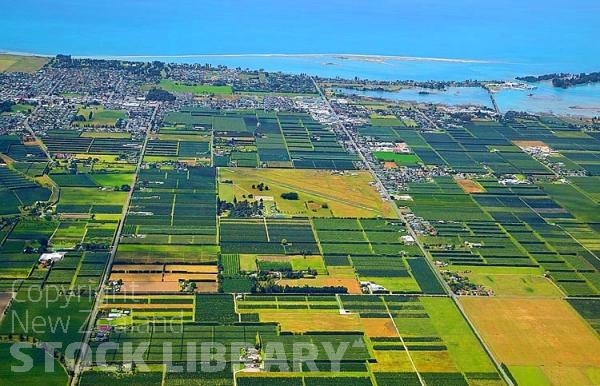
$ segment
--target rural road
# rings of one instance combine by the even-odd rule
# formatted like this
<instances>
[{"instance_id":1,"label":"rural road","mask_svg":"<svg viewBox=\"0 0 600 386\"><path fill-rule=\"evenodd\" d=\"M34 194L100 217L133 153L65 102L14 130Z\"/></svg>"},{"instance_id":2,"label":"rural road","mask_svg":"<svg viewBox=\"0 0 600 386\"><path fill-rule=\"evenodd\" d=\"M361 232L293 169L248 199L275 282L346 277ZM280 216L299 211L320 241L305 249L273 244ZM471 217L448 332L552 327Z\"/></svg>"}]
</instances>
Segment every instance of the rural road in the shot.
<instances>
[{"instance_id":1,"label":"rural road","mask_svg":"<svg viewBox=\"0 0 600 386\"><path fill-rule=\"evenodd\" d=\"M390 201L395 211L399 217L406 225L407 229L425 255L425 259L434 273L438 280L444 287L468 324L470 328L480 342L502 376L505 382L510 386L514 386L514 384L508 375L504 370L500 362L496 359L491 350L485 342L472 322L468 317L457 296L450 289L448 285L443 279L438 271L432 262L433 260L428 250L425 249L423 244L414 230L408 223L402 213L394 202L391 196L373 169L360 148L347 128L341 121L326 96L321 89L317 82L313 78L312 80L319 93L329 109L333 117L336 118L338 127L342 129L350 141L363 162L374 178L381 193L385 199ZM421 113L430 123L432 121L421 112ZM423 382L419 375L421 383ZM432 122L436 128L437 126Z\"/></svg>"},{"instance_id":2,"label":"rural road","mask_svg":"<svg viewBox=\"0 0 600 386\"><path fill-rule=\"evenodd\" d=\"M146 130L143 144L136 167L136 171L133 183L127 197L126 203L124 204L120 222L114 237L107 265L100 282L100 289L96 295L94 305L88 319L84 337L82 341L85 343L89 342L99 310L99 301L104 293L104 285L108 280L112 267L123 228L127 211L132 197L142 163L144 154L147 146L150 132L152 130L158 109L158 105L154 109L153 114ZM83 346L82 350L80 350L79 355L76 360L74 368L74 375L71 381L71 386L78 386L79 380L84 363L84 359L88 354L87 346Z\"/></svg>"}]
</instances>

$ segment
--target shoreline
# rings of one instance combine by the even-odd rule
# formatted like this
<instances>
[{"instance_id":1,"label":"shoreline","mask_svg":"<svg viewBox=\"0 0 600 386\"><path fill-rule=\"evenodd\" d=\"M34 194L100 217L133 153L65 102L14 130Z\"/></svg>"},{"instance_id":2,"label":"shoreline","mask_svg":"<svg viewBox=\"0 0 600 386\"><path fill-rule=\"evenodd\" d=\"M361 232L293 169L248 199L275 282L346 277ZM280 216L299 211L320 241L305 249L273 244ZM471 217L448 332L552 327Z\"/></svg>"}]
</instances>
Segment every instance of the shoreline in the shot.
<instances>
[{"instance_id":1,"label":"shoreline","mask_svg":"<svg viewBox=\"0 0 600 386\"><path fill-rule=\"evenodd\" d=\"M166 55L82 55L72 54L72 58L104 59L108 60L139 59L156 59L165 58L169 59L220 58L333 58L341 60L351 60L375 62L385 62L386 60L420 62L435 62L471 64L496 64L500 63L509 64L508 62L476 59L429 57L394 55L367 54L345 53L249 53L237 54L229 53L227 54L188 54ZM15 51L0 49L0 54L41 57L51 58L57 55L53 55Z\"/></svg>"}]
</instances>

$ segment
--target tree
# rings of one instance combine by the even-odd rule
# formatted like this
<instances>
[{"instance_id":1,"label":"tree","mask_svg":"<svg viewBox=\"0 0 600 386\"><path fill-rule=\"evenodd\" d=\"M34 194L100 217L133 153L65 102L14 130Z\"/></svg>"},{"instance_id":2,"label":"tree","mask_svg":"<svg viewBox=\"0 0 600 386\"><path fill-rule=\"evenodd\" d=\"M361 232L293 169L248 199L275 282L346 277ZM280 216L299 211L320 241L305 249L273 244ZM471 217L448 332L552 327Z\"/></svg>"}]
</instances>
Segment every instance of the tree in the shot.
<instances>
[{"instance_id":1,"label":"tree","mask_svg":"<svg viewBox=\"0 0 600 386\"><path fill-rule=\"evenodd\" d=\"M287 192L281 194L281 198L285 199L286 200L298 200L299 198L299 196L297 192Z\"/></svg>"},{"instance_id":2,"label":"tree","mask_svg":"<svg viewBox=\"0 0 600 386\"><path fill-rule=\"evenodd\" d=\"M172 101L176 100L176 96L164 90L156 88L154 88L150 90L149 91L146 97L146 100L151 101Z\"/></svg>"},{"instance_id":3,"label":"tree","mask_svg":"<svg viewBox=\"0 0 600 386\"><path fill-rule=\"evenodd\" d=\"M88 120L91 121L93 118L93 111L90 111L88 116Z\"/></svg>"}]
</instances>

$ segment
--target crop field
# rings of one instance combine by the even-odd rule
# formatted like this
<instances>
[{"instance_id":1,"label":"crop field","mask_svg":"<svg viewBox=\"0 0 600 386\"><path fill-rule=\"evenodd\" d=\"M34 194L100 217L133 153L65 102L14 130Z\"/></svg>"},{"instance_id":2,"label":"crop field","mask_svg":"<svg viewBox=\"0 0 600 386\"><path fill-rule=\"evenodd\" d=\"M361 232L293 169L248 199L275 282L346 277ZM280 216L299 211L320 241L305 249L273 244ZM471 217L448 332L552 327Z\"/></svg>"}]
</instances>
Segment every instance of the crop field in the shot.
<instances>
[{"instance_id":1,"label":"crop field","mask_svg":"<svg viewBox=\"0 0 600 386\"><path fill-rule=\"evenodd\" d=\"M0 215L16 214L19 213L19 207L32 205L37 201L46 201L50 199L51 191L46 188L41 186L34 181L23 174L17 171L4 166L0 166L0 197L3 203L0 209Z\"/></svg>"},{"instance_id":2,"label":"crop field","mask_svg":"<svg viewBox=\"0 0 600 386\"><path fill-rule=\"evenodd\" d=\"M583 221L595 221L592 214L597 212L595 203L569 185L554 184L526 185L503 185L488 179L481 179L476 182L483 188L482 192L467 194L461 189L459 193L448 193L452 190L456 191L456 184L449 180L436 179L434 184L411 184L411 192L414 202L403 202L413 210L415 214L435 223L435 237L428 236L423 238L423 242L435 260L459 266L475 266L540 267L565 294L573 296L595 295L599 294L598 283L600 263L593 251L597 250L597 232ZM495 286L510 293L510 286L519 285L516 276L498 276ZM443 213L434 210L437 205L449 205L449 197L462 197L452 205L460 205L461 215L455 215L450 211ZM535 294L532 286L525 285L515 295ZM475 277L483 282L477 284L494 286L488 278ZM543 285L544 280L537 278L529 280L533 286L533 281ZM441 244L454 245L453 249L441 248ZM424 200L419 197L426 192L430 196ZM556 292L546 286L545 294Z\"/></svg>"},{"instance_id":3,"label":"crop field","mask_svg":"<svg viewBox=\"0 0 600 386\"><path fill-rule=\"evenodd\" d=\"M276 219L263 220L247 219L220 219L220 243L223 253L285 254L291 255L306 254L318 254L319 250L309 221L305 219L282 220Z\"/></svg>"},{"instance_id":4,"label":"crop field","mask_svg":"<svg viewBox=\"0 0 600 386\"><path fill-rule=\"evenodd\" d=\"M424 237L424 242L434 259L454 265L522 266L540 267L565 294L572 296L599 295L599 231L589 224L598 221L597 187L594 183L594 165L598 163L595 153L600 149L592 136L569 127L565 124L549 124L543 119L534 117L506 124L475 121L462 127L450 127L438 132L423 132L410 131L398 124L361 127L358 133L385 141L405 141L425 165L444 165L456 172L482 173L482 164L493 174L491 178L472 179L459 177L454 181L447 177L438 177L427 183L414 183L409 185L410 201L397 201L399 205L407 206L417 215L433 223L437 237ZM531 177L544 179L553 174L547 166L527 153L530 148L550 149L547 160L575 172L586 171L590 177L574 177L568 182L530 182ZM504 276L493 278L496 288L507 293L535 295L535 282L545 285L540 278L524 278L531 285L523 285L520 291L513 288L519 285L517 277ZM499 179L513 177L517 183L501 184ZM452 249L440 247L442 241L455 245ZM546 286L542 296L550 295L553 291ZM477 279L492 284L487 278L473 276ZM449 207L457 209L450 211L443 209ZM467 243L481 246L467 247Z\"/></svg>"},{"instance_id":5,"label":"crop field","mask_svg":"<svg viewBox=\"0 0 600 386\"><path fill-rule=\"evenodd\" d=\"M569 304L593 327L597 332L600 332L600 301L597 299L568 299Z\"/></svg>"},{"instance_id":6,"label":"crop field","mask_svg":"<svg viewBox=\"0 0 600 386\"><path fill-rule=\"evenodd\" d=\"M27 343L21 343L20 352L32 358L33 366L27 373L26 380L31 384L45 384L51 386L64 386L68 384L68 377L62 365L57 362L41 349L36 348ZM0 357L4 365L0 370L0 379L4 385L23 383L23 373L10 371L12 366L19 367L25 365L11 354L11 344L3 343L0 346ZM45 363L49 358L54 367L54 372L49 372L45 371Z\"/></svg>"},{"instance_id":7,"label":"crop field","mask_svg":"<svg viewBox=\"0 0 600 386\"><path fill-rule=\"evenodd\" d=\"M352 331L364 333L376 358L370 366L374 374L395 371L405 371L405 377L417 377L416 372L432 380L437 379L444 384L467 384L467 380L476 384L477 380L486 380L493 384L503 384L491 361L450 299L440 298L421 298L414 296L393 295L389 296L330 295L312 296L286 295L272 296L246 295L237 301L237 308L243 314L257 312L262 322L276 322L281 326L282 332L303 333L307 336L318 331ZM302 320L307 316L314 322L307 324ZM339 312L339 307L343 307L344 312ZM301 341L300 337L296 337L294 341Z\"/></svg>"},{"instance_id":8,"label":"crop field","mask_svg":"<svg viewBox=\"0 0 600 386\"><path fill-rule=\"evenodd\" d=\"M238 325L209 325L184 323L180 325L149 324L145 328L141 327L134 330L114 333L110 335L110 342L120 343L122 349L124 341L135 343L144 338L150 345L143 356L145 361L150 364L165 363L162 350L164 342L170 342L172 346L172 358L174 362L184 362L188 351L187 342L201 342L213 342L225 345L229 351L226 356L231 358L231 343L234 342L254 344L258 335L262 339L279 339L275 325L270 324ZM121 348L113 352L109 352L106 359L108 363L121 363L127 360L127 355ZM178 328L177 333L173 333L172 329ZM95 349L96 343L91 347Z\"/></svg>"},{"instance_id":9,"label":"crop field","mask_svg":"<svg viewBox=\"0 0 600 386\"><path fill-rule=\"evenodd\" d=\"M550 278L544 276L544 272L540 268L530 267L513 267L491 266L466 266L452 265L452 271L466 276L473 282L484 286L493 290L495 296L502 297L522 296L539 297L548 297L559 298L564 296L563 292L554 284Z\"/></svg>"},{"instance_id":10,"label":"crop field","mask_svg":"<svg viewBox=\"0 0 600 386\"><path fill-rule=\"evenodd\" d=\"M83 373L80 383L81 386L96 386L96 385L109 383L115 386L143 386L157 384L161 383L163 376L162 371L139 372L127 374L122 373L99 371L88 371Z\"/></svg>"},{"instance_id":11,"label":"crop field","mask_svg":"<svg viewBox=\"0 0 600 386\"><path fill-rule=\"evenodd\" d=\"M102 155L137 154L141 148L141 143L128 137L124 138L114 138L99 136L84 135L85 132L77 131L74 129L66 130L54 130L48 131L47 135L43 138L43 142L47 147L49 152L53 154L59 153L86 154L93 155L92 159L97 155ZM115 113L109 116L119 115Z\"/></svg>"},{"instance_id":12,"label":"crop field","mask_svg":"<svg viewBox=\"0 0 600 386\"><path fill-rule=\"evenodd\" d=\"M229 111L225 112L191 107L182 109L180 112L168 114L164 121L166 127L161 130L162 133L189 134L196 132L213 132L215 137L213 146L217 154L214 159L215 166L234 166L255 167L259 165L276 168L281 167L305 169L324 169L347 170L355 169L356 156L349 154L337 140L335 134L311 118L308 114L290 113L271 113L247 111Z\"/></svg>"},{"instance_id":13,"label":"crop field","mask_svg":"<svg viewBox=\"0 0 600 386\"><path fill-rule=\"evenodd\" d=\"M498 359L505 363L518 382L540 384L588 385L596 382L597 371L600 355L600 343L595 333L576 313L566 301L558 299L527 299L523 298L503 299L461 298L461 302L477 328ZM535 381L529 377L535 375Z\"/></svg>"},{"instance_id":14,"label":"crop field","mask_svg":"<svg viewBox=\"0 0 600 386\"><path fill-rule=\"evenodd\" d=\"M159 292L181 292L180 282L185 281L195 282L197 286L197 290L201 292L217 292L217 273L216 266L212 265L201 265L139 264L118 264L113 266L109 280L123 280L124 291L132 293Z\"/></svg>"},{"instance_id":15,"label":"crop field","mask_svg":"<svg viewBox=\"0 0 600 386\"><path fill-rule=\"evenodd\" d=\"M139 172L135 191L132 197L127 213L115 265L111 273L111 280L122 280L126 290L135 290L143 292L180 292L182 282L194 282L198 292L215 293L218 289L216 262L218 249L217 234L215 168L190 168L185 170L157 169L143 170Z\"/></svg>"},{"instance_id":16,"label":"crop field","mask_svg":"<svg viewBox=\"0 0 600 386\"><path fill-rule=\"evenodd\" d=\"M108 324L112 326L128 326L147 323L151 321L193 322L195 317L195 311L194 306L195 300L192 295L179 295L175 296L161 295L110 294L105 296L102 300L100 306L101 316L97 324ZM104 318L115 309L120 310L128 311L127 315L116 318Z\"/></svg>"},{"instance_id":17,"label":"crop field","mask_svg":"<svg viewBox=\"0 0 600 386\"><path fill-rule=\"evenodd\" d=\"M85 370L79 384L210 385L267 385L330 386L445 385L498 386L506 384L480 339L519 384L597 384L600 380L599 310L600 226L596 133L581 133L559 123L527 118L504 123L478 121L428 131L402 115L377 113L370 117L371 125L358 128L359 136L390 143L407 142L411 153L374 152L373 156L393 175L415 169L406 187L395 192L396 202L383 200L372 175L360 169L359 157L346 149L334 132L305 113L187 107L157 115L163 119L150 131L143 155L141 136L117 128L130 116L126 111L79 107L77 124L44 133L40 142L22 143L18 136L0 136L0 148L7 165L0 168L0 253L0 307L9 307L0 324L0 337L5 340L79 342L83 336L80 330L95 303L99 311L89 343L97 355L101 341L119 344L107 352L108 372ZM193 342L226 344L227 366L219 373L170 372L170 366L185 363ZM64 331L31 334L11 321L13 311L24 324L43 318L72 317ZM232 87L162 81L158 86L172 92L194 94L232 94ZM295 342L316 346L316 373L309 362L280 357L268 347L273 343L292 353ZM121 372L118 367L131 361L125 343L137 344L149 344L142 356L152 371ZM24 300L32 289L47 288L64 308ZM34 216L11 217L29 203L48 200L53 203ZM325 345L346 346L339 371L334 372ZM39 255L47 250L67 252L61 260L48 265L38 263ZM231 363L252 348L259 354L255 367ZM476 296L454 289L463 280L486 293ZM531 146L553 149L545 158L529 154ZM567 168L579 176L562 179L555 175L558 166ZM213 363L220 355L213 351L197 365ZM51 152L52 163L44 155L43 144ZM450 298L445 283L458 295ZM172 358L162 348L171 345ZM241 349L230 344L245 342Z\"/></svg>"}]
</instances>

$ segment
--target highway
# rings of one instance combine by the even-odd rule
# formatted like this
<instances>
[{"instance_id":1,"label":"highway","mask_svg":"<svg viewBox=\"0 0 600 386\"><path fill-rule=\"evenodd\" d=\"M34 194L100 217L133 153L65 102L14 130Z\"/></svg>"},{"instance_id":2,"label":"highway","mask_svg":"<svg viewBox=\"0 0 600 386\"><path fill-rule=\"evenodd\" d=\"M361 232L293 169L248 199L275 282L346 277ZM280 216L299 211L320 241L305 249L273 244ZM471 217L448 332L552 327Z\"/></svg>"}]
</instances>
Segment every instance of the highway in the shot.
<instances>
[{"instance_id":1,"label":"highway","mask_svg":"<svg viewBox=\"0 0 600 386\"><path fill-rule=\"evenodd\" d=\"M154 126L155 119L158 111L158 106L156 106L151 119L146 130L143 145L140 151L133 183L129 191L126 202L123 207L123 209L117 230L114 237L108 260L107 265L100 282L100 289L97 293L95 298L94 305L87 320L87 325L82 343L89 343L92 334L99 310L99 301L105 292L104 288L110 274L125 221L125 216L129 207L130 202L134 192L134 189L142 163L144 154L146 149L151 130ZM87 350L88 346L84 345L80 351L75 363L74 370L74 375L71 381L71 386L78 386L79 380L84 362L84 358L88 355Z\"/></svg>"},{"instance_id":2,"label":"highway","mask_svg":"<svg viewBox=\"0 0 600 386\"><path fill-rule=\"evenodd\" d=\"M359 155L365 166L371 173L375 180L376 184L384 199L391 201L394 209L398 216L406 225L408 231L424 254L427 262L439 281L443 286L455 304L473 332L484 348L487 353L506 382L510 386L514 386L514 384L504 370L500 363L494 356L491 350L484 341L472 322L467 315L459 300L457 295L453 293L448 285L443 279L437 269L433 264L432 256L424 246L416 233L406 220L405 216L396 205L391 196L370 164L360 148L347 128L341 121L327 98L316 81L312 79L313 83L335 119L338 127L342 129ZM437 129L437 125L423 114L425 118L433 124Z\"/></svg>"}]
</instances>

